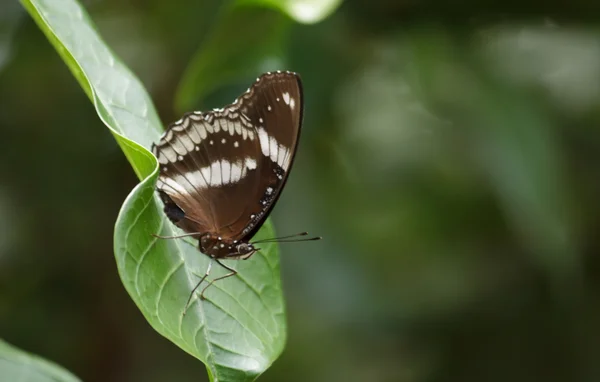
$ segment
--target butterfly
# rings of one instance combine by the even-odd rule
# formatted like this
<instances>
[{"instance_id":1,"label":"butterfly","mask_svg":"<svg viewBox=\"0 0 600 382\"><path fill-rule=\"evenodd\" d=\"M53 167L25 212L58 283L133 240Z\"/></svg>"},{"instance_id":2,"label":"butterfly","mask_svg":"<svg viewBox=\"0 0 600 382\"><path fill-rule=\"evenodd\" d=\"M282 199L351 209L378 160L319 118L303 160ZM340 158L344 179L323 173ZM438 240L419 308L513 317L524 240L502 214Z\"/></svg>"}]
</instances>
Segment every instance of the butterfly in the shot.
<instances>
[{"instance_id":1,"label":"butterfly","mask_svg":"<svg viewBox=\"0 0 600 382\"><path fill-rule=\"evenodd\" d=\"M237 274L234 269L219 261L225 259L249 259L258 249L255 244L288 239L306 233L254 242L250 241L264 223L277 201L286 182L296 154L302 125L304 100L300 77L295 72L266 72L242 95L231 104L208 112L195 111L184 115L181 119L170 125L158 142L151 147L160 167L156 187L164 206L166 216L187 234L162 238L176 238L190 236L197 238L199 250L229 271L226 275L213 279L202 291L200 296L203 300L206 289L216 281ZM187 307L194 293L210 272L211 261L204 276L190 294Z\"/></svg>"}]
</instances>

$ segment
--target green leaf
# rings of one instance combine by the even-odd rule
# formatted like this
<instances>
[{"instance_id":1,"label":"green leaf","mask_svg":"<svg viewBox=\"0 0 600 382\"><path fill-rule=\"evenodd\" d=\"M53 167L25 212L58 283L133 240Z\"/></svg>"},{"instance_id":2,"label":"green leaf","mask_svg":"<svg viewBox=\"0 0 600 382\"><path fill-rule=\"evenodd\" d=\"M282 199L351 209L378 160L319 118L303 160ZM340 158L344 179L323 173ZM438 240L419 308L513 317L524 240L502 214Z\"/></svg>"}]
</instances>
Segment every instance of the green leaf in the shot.
<instances>
[{"instance_id":1,"label":"green leaf","mask_svg":"<svg viewBox=\"0 0 600 382\"><path fill-rule=\"evenodd\" d=\"M278 248L274 245L263 245L262 251L246 261L231 261L227 264L240 271L238 275L218 282L207 291L205 302L195 298L186 315L182 315L189 293L207 268L208 258L200 253L192 242L183 240L158 240L150 234L175 235L179 233L165 217L154 189L158 172L157 161L147 148L160 137L162 127L150 99L140 82L114 55L98 35L84 9L75 0L22 0L23 4L56 49L93 102L100 117L113 134L141 181L126 199L116 222L114 244L117 266L123 283L132 298L153 328L190 354L204 362L212 381L251 381L267 369L283 350L286 337L284 305L280 280ZM273 227L267 222L257 237L273 237ZM211 278L225 273L215 264Z\"/></svg>"},{"instance_id":2,"label":"green leaf","mask_svg":"<svg viewBox=\"0 0 600 382\"><path fill-rule=\"evenodd\" d=\"M0 375L2 381L39 382L78 382L80 380L63 368L39 357L28 353L16 348L0 339Z\"/></svg>"},{"instance_id":3,"label":"green leaf","mask_svg":"<svg viewBox=\"0 0 600 382\"><path fill-rule=\"evenodd\" d=\"M260 73L272 70L282 69L283 43L287 37L290 21L279 12L263 8L232 5L224 8L214 30L202 45L189 64L180 82L175 101L176 108L180 113L195 108L200 100L225 83L231 83L237 80L251 78Z\"/></svg>"},{"instance_id":4,"label":"green leaf","mask_svg":"<svg viewBox=\"0 0 600 382\"><path fill-rule=\"evenodd\" d=\"M310 24L319 22L321 21L333 13L341 4L343 0L238 0L238 4L248 4L265 6L277 9L286 14L291 18L300 23Z\"/></svg>"}]
</instances>

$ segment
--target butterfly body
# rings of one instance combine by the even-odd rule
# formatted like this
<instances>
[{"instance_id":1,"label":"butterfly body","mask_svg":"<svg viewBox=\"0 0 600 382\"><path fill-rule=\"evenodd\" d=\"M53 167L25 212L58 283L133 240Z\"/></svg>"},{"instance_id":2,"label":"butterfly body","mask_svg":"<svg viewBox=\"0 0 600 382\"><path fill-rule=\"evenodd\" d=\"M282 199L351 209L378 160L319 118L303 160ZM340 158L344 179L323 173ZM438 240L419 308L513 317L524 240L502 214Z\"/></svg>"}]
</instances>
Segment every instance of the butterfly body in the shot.
<instances>
[{"instance_id":1,"label":"butterfly body","mask_svg":"<svg viewBox=\"0 0 600 382\"><path fill-rule=\"evenodd\" d=\"M303 111L302 85L297 74L289 72L272 72L263 75L240 97L234 103L213 111L187 113L178 121L170 125L159 141L152 148L160 167L157 189L164 205L164 212L171 221L184 231L199 240L198 250L214 259L248 259L257 249L249 242L265 221L277 200L286 181L294 159L299 138Z\"/></svg>"}]
</instances>

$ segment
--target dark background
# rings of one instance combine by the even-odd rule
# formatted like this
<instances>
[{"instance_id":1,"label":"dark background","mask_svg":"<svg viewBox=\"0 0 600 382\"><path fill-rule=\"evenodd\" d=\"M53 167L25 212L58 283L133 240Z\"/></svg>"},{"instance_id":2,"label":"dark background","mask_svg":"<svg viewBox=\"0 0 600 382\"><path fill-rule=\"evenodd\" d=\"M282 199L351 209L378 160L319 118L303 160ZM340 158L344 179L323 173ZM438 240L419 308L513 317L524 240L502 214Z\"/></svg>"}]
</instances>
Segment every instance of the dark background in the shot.
<instances>
[{"instance_id":1,"label":"dark background","mask_svg":"<svg viewBox=\"0 0 600 382\"><path fill-rule=\"evenodd\" d=\"M348 1L329 18L315 26L291 23L280 58L284 67L302 74L307 100L304 130L294 171L272 217L280 234L306 230L326 237L322 242L282 246L283 278L287 303L289 338L285 352L260 381L595 381L600 379L600 268L598 231L600 227L600 5L594 1ZM17 2L0 0L0 337L21 348L61 364L86 381L206 381L205 366L151 330L119 281L112 249L113 225L122 202L138 180L91 104L56 52ZM83 2L106 42L144 82L165 124L180 118L173 105L180 77L218 19L220 1L97 0ZM223 94L214 95L196 106L206 109L221 106L222 98L231 101L252 82L258 71Z\"/></svg>"}]
</instances>

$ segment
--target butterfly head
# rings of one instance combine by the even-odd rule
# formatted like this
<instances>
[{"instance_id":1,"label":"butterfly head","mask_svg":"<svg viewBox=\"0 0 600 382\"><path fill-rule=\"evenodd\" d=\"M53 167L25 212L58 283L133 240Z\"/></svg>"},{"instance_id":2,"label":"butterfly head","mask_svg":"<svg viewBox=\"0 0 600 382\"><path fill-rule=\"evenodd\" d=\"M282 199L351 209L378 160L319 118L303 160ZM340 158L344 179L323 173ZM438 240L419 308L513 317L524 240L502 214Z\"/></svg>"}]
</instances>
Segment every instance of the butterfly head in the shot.
<instances>
[{"instance_id":1,"label":"butterfly head","mask_svg":"<svg viewBox=\"0 0 600 382\"><path fill-rule=\"evenodd\" d=\"M237 244L236 248L239 255L237 257L241 259L246 259L248 258L258 250L251 244L242 242L242 243Z\"/></svg>"},{"instance_id":2,"label":"butterfly head","mask_svg":"<svg viewBox=\"0 0 600 382\"><path fill-rule=\"evenodd\" d=\"M246 242L234 240L229 240L216 235L215 234L207 233L200 238L199 245L199 250L210 257L220 259L224 258L233 259L247 259L258 250L251 244Z\"/></svg>"}]
</instances>

